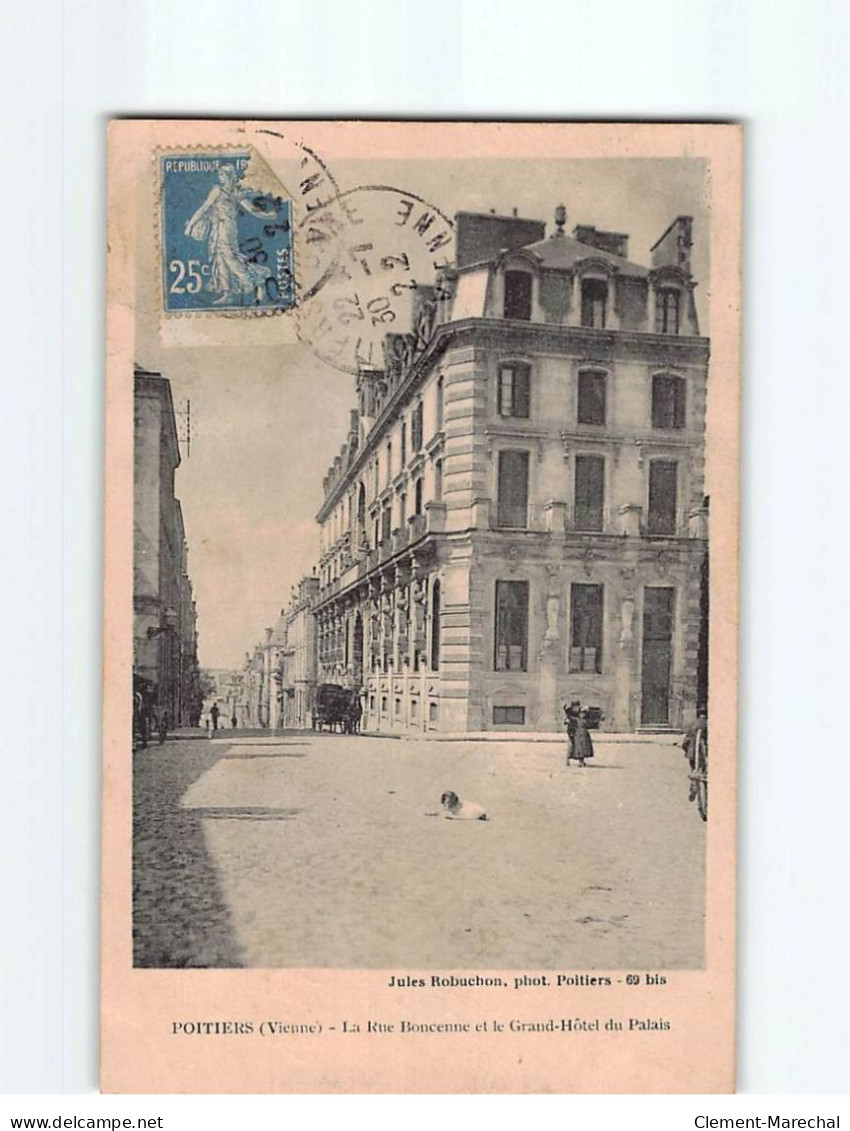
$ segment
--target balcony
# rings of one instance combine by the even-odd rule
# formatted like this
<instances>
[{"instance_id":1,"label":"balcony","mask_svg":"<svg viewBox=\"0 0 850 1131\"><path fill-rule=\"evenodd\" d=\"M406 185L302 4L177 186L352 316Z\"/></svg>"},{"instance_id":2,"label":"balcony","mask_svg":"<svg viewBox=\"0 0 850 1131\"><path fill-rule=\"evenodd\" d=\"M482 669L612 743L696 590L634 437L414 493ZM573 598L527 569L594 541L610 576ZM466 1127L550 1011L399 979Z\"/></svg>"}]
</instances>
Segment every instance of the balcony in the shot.
<instances>
[{"instance_id":1,"label":"balcony","mask_svg":"<svg viewBox=\"0 0 850 1131\"><path fill-rule=\"evenodd\" d=\"M549 504L540 505L534 504L494 504L488 499L478 499L475 505L475 525L480 528L506 531L523 530L535 532L545 532L552 529L552 513Z\"/></svg>"},{"instance_id":2,"label":"balcony","mask_svg":"<svg viewBox=\"0 0 850 1131\"><path fill-rule=\"evenodd\" d=\"M392 542L393 552L397 553L404 549L408 543L408 530L404 528L396 528L392 534Z\"/></svg>"}]
</instances>

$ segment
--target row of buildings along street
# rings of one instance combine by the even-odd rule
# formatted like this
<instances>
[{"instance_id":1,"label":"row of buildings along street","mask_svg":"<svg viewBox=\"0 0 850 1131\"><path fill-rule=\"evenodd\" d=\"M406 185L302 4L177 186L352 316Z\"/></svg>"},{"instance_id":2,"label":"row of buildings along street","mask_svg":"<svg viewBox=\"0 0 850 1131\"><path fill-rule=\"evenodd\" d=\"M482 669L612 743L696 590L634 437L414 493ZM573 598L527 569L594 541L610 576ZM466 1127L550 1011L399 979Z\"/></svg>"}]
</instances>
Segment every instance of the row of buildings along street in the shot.
<instances>
[{"instance_id":1,"label":"row of buildings along street","mask_svg":"<svg viewBox=\"0 0 850 1131\"><path fill-rule=\"evenodd\" d=\"M361 368L347 434L324 477L316 563L237 671L213 672L223 722L244 727L310 727L316 686L327 682L360 691L363 729L375 732L553 731L560 728L563 704L574 698L600 709L602 730L685 729L707 701L707 499L704 494L705 430L709 340L700 334L691 268L692 220L676 216L651 249L649 268L629 259L629 236L580 224L567 236L565 209L557 208L551 236L541 220L469 212L455 216L456 265L414 292L412 333L387 335L381 368ZM183 612L183 598L160 591L137 640L145 677L191 639L188 625L150 641L148 623L160 630L163 604ZM192 693L179 677L165 697L177 718L184 719ZM136 387L148 403L168 382L140 374ZM174 554L181 554L176 503Z\"/></svg>"},{"instance_id":2,"label":"row of buildings along street","mask_svg":"<svg viewBox=\"0 0 850 1131\"><path fill-rule=\"evenodd\" d=\"M168 727L197 725L201 715L203 700L197 652L197 614L188 567L188 551L181 502L175 497L174 474L180 462L177 427L170 383L160 375L136 368L134 376L134 438L133 673L134 717L138 726L154 719Z\"/></svg>"}]
</instances>

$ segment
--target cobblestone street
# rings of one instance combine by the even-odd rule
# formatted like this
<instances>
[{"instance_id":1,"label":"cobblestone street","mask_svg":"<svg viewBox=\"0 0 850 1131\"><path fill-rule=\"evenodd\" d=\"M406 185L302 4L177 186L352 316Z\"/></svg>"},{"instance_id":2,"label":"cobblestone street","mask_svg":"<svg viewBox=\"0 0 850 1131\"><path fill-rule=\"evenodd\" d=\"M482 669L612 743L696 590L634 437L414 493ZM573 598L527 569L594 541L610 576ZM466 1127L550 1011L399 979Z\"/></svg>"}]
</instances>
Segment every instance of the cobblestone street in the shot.
<instances>
[{"instance_id":1,"label":"cobblestone street","mask_svg":"<svg viewBox=\"0 0 850 1131\"><path fill-rule=\"evenodd\" d=\"M136 965L433 969L692 969L703 964L705 827L687 798L687 765L679 746L661 742L596 740L596 759L584 769L565 766L563 746L548 743L416 741L292 733L259 737L175 740L134 753L134 940ZM449 821L433 815L446 788L486 807L490 821Z\"/></svg>"}]
</instances>

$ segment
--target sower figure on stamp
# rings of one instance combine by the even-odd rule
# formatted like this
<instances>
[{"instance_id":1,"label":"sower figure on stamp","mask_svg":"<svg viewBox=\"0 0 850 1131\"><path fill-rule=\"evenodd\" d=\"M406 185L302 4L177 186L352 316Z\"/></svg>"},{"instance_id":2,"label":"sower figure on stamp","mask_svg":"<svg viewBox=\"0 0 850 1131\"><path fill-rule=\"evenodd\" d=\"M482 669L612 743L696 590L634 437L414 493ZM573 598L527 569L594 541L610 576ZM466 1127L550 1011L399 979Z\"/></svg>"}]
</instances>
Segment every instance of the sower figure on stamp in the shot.
<instances>
[{"instance_id":1,"label":"sower figure on stamp","mask_svg":"<svg viewBox=\"0 0 850 1131\"><path fill-rule=\"evenodd\" d=\"M221 295L215 301L218 305L247 295L261 301L263 287L273 272L239 251L238 222L239 211L249 212L261 218L270 219L274 214L267 210L257 207L239 181L235 168L231 165L223 165L219 171L219 185L213 186L204 202L185 225L185 235L206 244L210 263L208 289Z\"/></svg>"}]
</instances>

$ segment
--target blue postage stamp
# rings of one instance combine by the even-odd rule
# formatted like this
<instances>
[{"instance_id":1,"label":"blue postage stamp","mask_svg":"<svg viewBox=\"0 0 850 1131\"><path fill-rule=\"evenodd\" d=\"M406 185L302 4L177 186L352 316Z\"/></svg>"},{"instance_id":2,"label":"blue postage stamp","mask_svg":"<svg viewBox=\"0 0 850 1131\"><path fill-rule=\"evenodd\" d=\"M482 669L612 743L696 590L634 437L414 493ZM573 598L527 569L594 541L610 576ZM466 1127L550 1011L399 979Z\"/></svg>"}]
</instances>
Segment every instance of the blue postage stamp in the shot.
<instances>
[{"instance_id":1,"label":"blue postage stamp","mask_svg":"<svg viewBox=\"0 0 850 1131\"><path fill-rule=\"evenodd\" d=\"M287 310L294 304L292 202L281 196L253 189L246 179L251 154L244 152L191 151L160 156L162 258L164 305L166 312L249 311Z\"/></svg>"}]
</instances>

